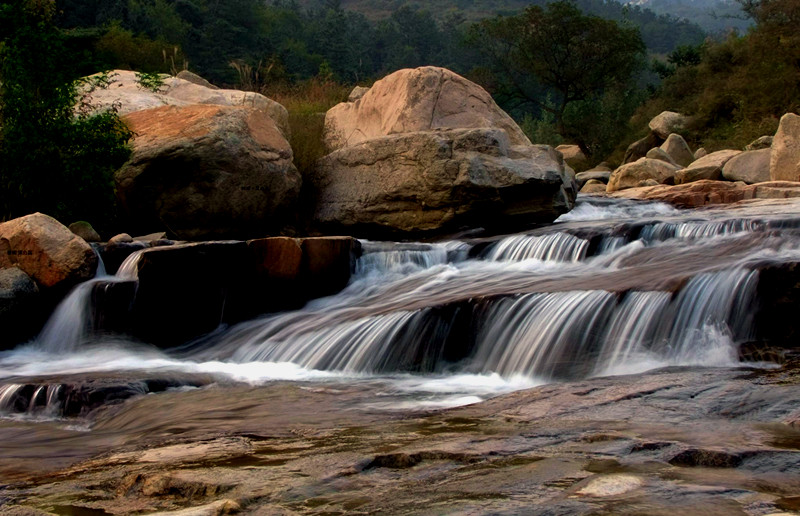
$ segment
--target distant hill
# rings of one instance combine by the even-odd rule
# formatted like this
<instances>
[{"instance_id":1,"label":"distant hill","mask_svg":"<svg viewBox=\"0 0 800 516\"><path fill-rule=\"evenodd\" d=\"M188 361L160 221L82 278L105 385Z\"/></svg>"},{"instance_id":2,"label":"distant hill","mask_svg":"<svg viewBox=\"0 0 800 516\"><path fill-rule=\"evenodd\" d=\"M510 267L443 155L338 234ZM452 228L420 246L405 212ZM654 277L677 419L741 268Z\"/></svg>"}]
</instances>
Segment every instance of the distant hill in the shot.
<instances>
[{"instance_id":1,"label":"distant hill","mask_svg":"<svg viewBox=\"0 0 800 516\"><path fill-rule=\"evenodd\" d=\"M629 3L653 10L659 14L664 14L691 20L710 33L717 33L726 32L733 28L741 32L746 31L752 24L751 20L746 19L740 6L736 1L722 0L634 0Z\"/></svg>"},{"instance_id":2,"label":"distant hill","mask_svg":"<svg viewBox=\"0 0 800 516\"><path fill-rule=\"evenodd\" d=\"M640 2L648 2L647 5L626 4L613 0L575 0L577 5L586 12L610 19L619 20L627 19L639 27L646 45L652 53L664 54L681 45L692 45L701 43L707 34L700 26L692 22L694 15L688 15L681 19L667 12L661 13L649 8L649 2L678 2L691 3L691 0L634 0ZM529 5L546 5L550 0L504 0L500 1L484 0L341 0L340 5L346 10L357 12L374 21L386 18L402 6L407 6L421 10L426 10L440 22L460 18L465 21L471 22L499 15L515 15ZM322 7L332 0L300 0L299 4L306 7ZM710 2L715 0L698 0Z\"/></svg>"}]
</instances>

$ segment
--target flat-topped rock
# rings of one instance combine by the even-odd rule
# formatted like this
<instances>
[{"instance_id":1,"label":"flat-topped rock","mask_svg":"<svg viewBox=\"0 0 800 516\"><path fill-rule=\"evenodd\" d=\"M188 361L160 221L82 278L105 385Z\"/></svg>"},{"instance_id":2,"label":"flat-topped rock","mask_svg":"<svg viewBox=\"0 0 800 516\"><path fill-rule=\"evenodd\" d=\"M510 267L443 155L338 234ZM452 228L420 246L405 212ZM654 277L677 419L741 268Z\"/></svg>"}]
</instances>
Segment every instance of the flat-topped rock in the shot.
<instances>
[{"instance_id":1,"label":"flat-topped rock","mask_svg":"<svg viewBox=\"0 0 800 516\"><path fill-rule=\"evenodd\" d=\"M660 184L672 182L674 175L681 168L661 160L651 159L645 157L631 163L626 164L620 167L613 172L609 179L607 191L612 192L625 189L638 187L644 182L648 180L652 180Z\"/></svg>"},{"instance_id":2,"label":"flat-topped rock","mask_svg":"<svg viewBox=\"0 0 800 516\"><path fill-rule=\"evenodd\" d=\"M675 174L675 184L682 184L702 180L719 180L722 176L722 170L725 164L731 159L741 153L741 151L735 150L723 150L711 153L693 162L687 167L681 170Z\"/></svg>"}]
</instances>

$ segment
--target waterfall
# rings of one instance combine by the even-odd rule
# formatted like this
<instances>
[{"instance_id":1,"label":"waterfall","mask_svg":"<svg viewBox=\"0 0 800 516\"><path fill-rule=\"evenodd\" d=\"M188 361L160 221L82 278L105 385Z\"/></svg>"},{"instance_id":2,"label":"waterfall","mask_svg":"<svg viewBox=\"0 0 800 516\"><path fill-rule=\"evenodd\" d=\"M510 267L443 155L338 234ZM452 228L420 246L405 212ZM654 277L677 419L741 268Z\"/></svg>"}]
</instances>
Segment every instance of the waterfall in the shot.
<instances>
[{"instance_id":1,"label":"waterfall","mask_svg":"<svg viewBox=\"0 0 800 516\"><path fill-rule=\"evenodd\" d=\"M559 232L540 236L519 235L506 238L491 246L486 254L486 259L494 261L519 261L533 259L544 261L577 262L585 258L589 242L585 240L566 233Z\"/></svg>"},{"instance_id":2,"label":"waterfall","mask_svg":"<svg viewBox=\"0 0 800 516\"><path fill-rule=\"evenodd\" d=\"M77 349L91 338L91 332L93 324L93 317L91 299L92 293L98 284L134 280L138 279L138 262L145 249L134 251L124 260L115 276L109 276L105 274L105 267L98 267L95 278L82 283L73 288L57 307L38 336L35 340L36 346L42 350L55 353L68 351Z\"/></svg>"},{"instance_id":3,"label":"waterfall","mask_svg":"<svg viewBox=\"0 0 800 516\"><path fill-rule=\"evenodd\" d=\"M406 272L417 269L425 269L438 265L459 262L467 258L470 246L462 242L453 241L431 244L382 243L362 240L362 254L356 264L356 276L372 273L397 272Z\"/></svg>"}]
</instances>

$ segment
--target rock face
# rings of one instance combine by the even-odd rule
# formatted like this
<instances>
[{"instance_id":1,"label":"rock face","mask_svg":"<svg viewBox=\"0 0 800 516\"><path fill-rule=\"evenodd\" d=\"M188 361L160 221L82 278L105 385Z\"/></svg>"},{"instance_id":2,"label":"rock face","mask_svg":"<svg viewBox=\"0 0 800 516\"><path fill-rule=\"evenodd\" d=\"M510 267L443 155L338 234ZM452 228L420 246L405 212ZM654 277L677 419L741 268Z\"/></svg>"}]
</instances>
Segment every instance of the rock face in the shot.
<instances>
[{"instance_id":1,"label":"rock face","mask_svg":"<svg viewBox=\"0 0 800 516\"><path fill-rule=\"evenodd\" d=\"M648 151L645 157L649 159L654 159L663 161L671 165L675 166L680 167L680 165L674 161L670 155L665 151L661 148L653 148Z\"/></svg>"},{"instance_id":2,"label":"rock face","mask_svg":"<svg viewBox=\"0 0 800 516\"><path fill-rule=\"evenodd\" d=\"M444 68L432 67L400 70L377 82L355 102L340 103L327 112L325 123L326 142L331 149L337 149L380 137L422 131L461 128L497 128L505 131L511 145L529 145L530 141L512 119L498 107L492 98L483 88Z\"/></svg>"},{"instance_id":3,"label":"rock face","mask_svg":"<svg viewBox=\"0 0 800 516\"><path fill-rule=\"evenodd\" d=\"M679 165L685 167L692 163L695 159L694 155L683 137L676 133L672 133L667 138L660 148L669 155L672 160Z\"/></svg>"},{"instance_id":4,"label":"rock face","mask_svg":"<svg viewBox=\"0 0 800 516\"><path fill-rule=\"evenodd\" d=\"M753 188L741 183L733 183L725 181L700 180L695 182L673 186L665 185L652 186L630 189L614 193L612 197L619 197L666 202L682 208L690 208L704 206L711 204L726 204L754 198Z\"/></svg>"},{"instance_id":5,"label":"rock face","mask_svg":"<svg viewBox=\"0 0 800 516\"><path fill-rule=\"evenodd\" d=\"M326 142L333 152L320 160L311 180L316 198L315 223L327 230L354 232L377 239L461 229L465 226L487 227L512 222L548 222L572 207L577 188L574 182L566 173L561 155L548 146L533 146L512 119L497 106L485 90L444 68L424 67L399 71L375 83L358 101L336 105L326 115Z\"/></svg>"},{"instance_id":6,"label":"rock face","mask_svg":"<svg viewBox=\"0 0 800 516\"><path fill-rule=\"evenodd\" d=\"M288 112L282 105L260 94L235 90L226 90L217 88L198 76L189 72L183 72L176 77L164 79L163 84L157 91L152 91L142 86L135 72L124 70L115 70L109 73L110 82L107 88L96 89L89 94L86 100L93 109L99 111L115 107L120 115L163 106L184 106L200 104L247 107L263 111L272 118L285 137L289 135Z\"/></svg>"},{"instance_id":7,"label":"rock face","mask_svg":"<svg viewBox=\"0 0 800 516\"><path fill-rule=\"evenodd\" d=\"M315 220L322 225L344 227L371 236L382 236L400 233L419 233L458 228L464 225L487 227L515 219L529 221L550 221L571 208L575 193L574 183L566 177L560 155L550 147L530 145L511 147L506 132L500 129L454 129L450 130L415 132L377 138L337 150L320 160L313 182L317 192Z\"/></svg>"},{"instance_id":8,"label":"rock face","mask_svg":"<svg viewBox=\"0 0 800 516\"><path fill-rule=\"evenodd\" d=\"M91 247L83 240L53 218L40 213L35 213L0 224L0 269L17 266L42 287L59 287L68 288L93 276L97 267L97 257Z\"/></svg>"},{"instance_id":9,"label":"rock face","mask_svg":"<svg viewBox=\"0 0 800 516\"><path fill-rule=\"evenodd\" d=\"M689 122L689 118L676 112L664 111L652 119L648 125L651 130L661 138L664 139L668 138L670 134L679 132L686 128Z\"/></svg>"},{"instance_id":10,"label":"rock face","mask_svg":"<svg viewBox=\"0 0 800 516\"><path fill-rule=\"evenodd\" d=\"M676 166L660 160L646 158L642 158L634 162L623 165L614 171L611 175L608 184L607 190L609 193L624 189L642 186L642 183L648 180L653 180L660 184L671 183L675 174L680 168Z\"/></svg>"},{"instance_id":11,"label":"rock face","mask_svg":"<svg viewBox=\"0 0 800 516\"><path fill-rule=\"evenodd\" d=\"M682 184L702 180L719 180L722 176L722 168L733 157L741 153L741 151L733 150L722 150L707 155L691 163L688 167L681 170L675 175L675 184Z\"/></svg>"},{"instance_id":12,"label":"rock face","mask_svg":"<svg viewBox=\"0 0 800 516\"><path fill-rule=\"evenodd\" d=\"M772 152L770 164L770 178L774 181L800 181L800 116L792 113L787 113L781 118L780 123L772 144Z\"/></svg>"},{"instance_id":13,"label":"rock face","mask_svg":"<svg viewBox=\"0 0 800 516\"><path fill-rule=\"evenodd\" d=\"M764 148L759 150L746 151L733 157L723 165L722 175L724 179L731 181L742 181L748 184L760 183L770 181L770 166L771 148Z\"/></svg>"},{"instance_id":14,"label":"rock face","mask_svg":"<svg viewBox=\"0 0 800 516\"><path fill-rule=\"evenodd\" d=\"M137 225L134 230L141 233L167 229L180 239L194 239L261 235L280 226L290 214L300 190L301 178L292 162L292 150L272 119L262 110L214 105L191 105L186 107L168 106L131 113L123 118L136 135L131 158L116 174L115 179L121 202Z\"/></svg>"}]
</instances>

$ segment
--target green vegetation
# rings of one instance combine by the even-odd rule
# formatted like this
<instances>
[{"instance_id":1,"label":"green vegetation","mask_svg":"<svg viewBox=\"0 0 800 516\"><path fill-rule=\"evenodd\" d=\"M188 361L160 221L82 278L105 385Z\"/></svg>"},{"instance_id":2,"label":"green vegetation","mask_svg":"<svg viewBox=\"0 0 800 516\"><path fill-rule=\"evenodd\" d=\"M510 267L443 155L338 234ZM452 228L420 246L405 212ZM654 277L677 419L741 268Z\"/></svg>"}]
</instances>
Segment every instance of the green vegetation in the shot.
<instances>
[{"instance_id":1,"label":"green vegetation","mask_svg":"<svg viewBox=\"0 0 800 516\"><path fill-rule=\"evenodd\" d=\"M545 9L534 5L517 16L487 20L473 26L470 40L475 48L488 56L495 82L493 92L507 103L529 112L536 110L552 119L555 131L563 140L578 143L586 155L602 157L608 150L607 144L620 136L613 130L632 114L634 107L635 74L644 67L645 48L638 29L594 16L585 15L571 2L563 0L549 4Z\"/></svg>"},{"instance_id":2,"label":"green vegetation","mask_svg":"<svg viewBox=\"0 0 800 516\"><path fill-rule=\"evenodd\" d=\"M764 0L745 4L746 11L753 17L756 26L743 36L733 34L721 41L710 40L695 48L679 48L668 56L667 63L660 63L655 66L666 79L652 98L640 109L637 119L640 126L651 116L665 109L675 110L695 116L690 135L696 144L714 150L722 148L740 148L759 136L775 133L780 115L800 109L800 33L796 30L800 19L800 0Z\"/></svg>"},{"instance_id":3,"label":"green vegetation","mask_svg":"<svg viewBox=\"0 0 800 516\"><path fill-rule=\"evenodd\" d=\"M39 210L67 222L82 219L107 223L113 215L114 197L112 178L114 172L130 156L127 144L131 134L113 111L91 116L82 101L86 93L107 83L108 78L102 75L77 82L61 34L52 23L52 4L46 1L28 0L0 3L0 160L0 219L7 219Z\"/></svg>"}]
</instances>

